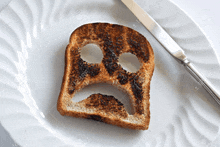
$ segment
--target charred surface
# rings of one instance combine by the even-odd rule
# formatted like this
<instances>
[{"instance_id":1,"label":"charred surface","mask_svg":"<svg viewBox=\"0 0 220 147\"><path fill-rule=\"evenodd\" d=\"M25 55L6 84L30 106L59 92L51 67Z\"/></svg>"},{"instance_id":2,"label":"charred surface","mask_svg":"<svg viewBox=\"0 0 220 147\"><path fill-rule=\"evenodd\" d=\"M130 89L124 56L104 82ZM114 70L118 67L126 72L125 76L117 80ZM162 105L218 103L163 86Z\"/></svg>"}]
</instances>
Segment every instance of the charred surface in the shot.
<instances>
[{"instance_id":1,"label":"charred surface","mask_svg":"<svg viewBox=\"0 0 220 147\"><path fill-rule=\"evenodd\" d=\"M118 115L125 118L128 115L127 112L126 112L123 104L113 96L104 95L100 94L92 94L92 95L87 98L87 99L82 101L82 102L85 101L86 103L86 107L91 108L95 108L102 111L103 112L108 113L112 113L116 115Z\"/></svg>"},{"instance_id":2,"label":"charred surface","mask_svg":"<svg viewBox=\"0 0 220 147\"><path fill-rule=\"evenodd\" d=\"M80 57L79 59L78 62L78 75L81 80L83 80L86 76L88 72L88 68L89 70L87 62L83 61Z\"/></svg>"},{"instance_id":3,"label":"charred surface","mask_svg":"<svg viewBox=\"0 0 220 147\"><path fill-rule=\"evenodd\" d=\"M149 60L149 50L146 45L146 41L147 42L145 38L145 37L140 34L137 35L133 33L128 33L127 43L128 43L131 49L130 52L136 55L137 57L142 59L145 63Z\"/></svg>"},{"instance_id":4,"label":"charred surface","mask_svg":"<svg viewBox=\"0 0 220 147\"><path fill-rule=\"evenodd\" d=\"M89 64L88 71L88 72L91 78L92 77L93 78L98 75L100 71L100 67L96 64L93 65L92 63L90 66Z\"/></svg>"},{"instance_id":5,"label":"charred surface","mask_svg":"<svg viewBox=\"0 0 220 147\"><path fill-rule=\"evenodd\" d=\"M105 51L105 55L103 59L103 64L104 64L106 69L108 72L110 76L112 76L114 72L118 69L118 63L117 65L118 58L114 52L114 50L110 47L106 47Z\"/></svg>"},{"instance_id":6,"label":"charred surface","mask_svg":"<svg viewBox=\"0 0 220 147\"><path fill-rule=\"evenodd\" d=\"M97 115L90 115L86 118L90 119L101 122L103 122L103 120L101 116Z\"/></svg>"},{"instance_id":7,"label":"charred surface","mask_svg":"<svg viewBox=\"0 0 220 147\"><path fill-rule=\"evenodd\" d=\"M117 79L118 79L120 84L123 85L127 83L128 83L128 75L126 71L122 70L121 73L120 71L117 77Z\"/></svg>"},{"instance_id":8,"label":"charred surface","mask_svg":"<svg viewBox=\"0 0 220 147\"><path fill-rule=\"evenodd\" d=\"M138 113L141 114L143 114L143 108L141 104L143 99L143 90L142 85L140 82L139 84L138 77L135 75L133 73L130 79L130 83L132 90L134 97L135 95L136 101L135 100L137 107L137 109L136 107Z\"/></svg>"}]
</instances>

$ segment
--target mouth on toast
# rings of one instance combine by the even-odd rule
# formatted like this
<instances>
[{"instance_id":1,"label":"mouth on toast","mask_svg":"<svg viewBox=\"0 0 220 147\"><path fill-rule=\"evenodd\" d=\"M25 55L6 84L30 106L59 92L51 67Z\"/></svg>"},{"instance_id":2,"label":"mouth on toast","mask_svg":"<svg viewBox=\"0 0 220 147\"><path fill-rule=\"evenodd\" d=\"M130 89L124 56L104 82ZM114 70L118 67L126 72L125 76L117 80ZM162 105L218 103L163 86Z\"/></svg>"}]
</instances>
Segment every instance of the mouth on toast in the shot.
<instances>
[{"instance_id":1,"label":"mouth on toast","mask_svg":"<svg viewBox=\"0 0 220 147\"><path fill-rule=\"evenodd\" d=\"M128 113L129 115L133 115L134 114L134 110L132 105L130 101L130 97L129 94L124 91L120 90L114 86L110 85L112 84L102 83L97 83L99 84L95 84L89 85L85 87L78 92L73 96L72 101L76 102L80 102L91 96L95 94L97 94L105 96L113 96L118 101L123 104L123 105L125 109Z\"/></svg>"}]
</instances>

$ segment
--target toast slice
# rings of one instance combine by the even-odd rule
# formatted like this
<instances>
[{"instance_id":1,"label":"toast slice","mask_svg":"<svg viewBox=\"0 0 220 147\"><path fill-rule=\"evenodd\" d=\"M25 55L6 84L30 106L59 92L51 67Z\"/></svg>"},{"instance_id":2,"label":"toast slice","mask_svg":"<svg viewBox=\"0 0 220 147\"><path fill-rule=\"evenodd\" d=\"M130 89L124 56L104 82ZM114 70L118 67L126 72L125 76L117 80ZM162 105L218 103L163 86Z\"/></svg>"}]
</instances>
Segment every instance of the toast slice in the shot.
<instances>
[{"instance_id":1,"label":"toast slice","mask_svg":"<svg viewBox=\"0 0 220 147\"><path fill-rule=\"evenodd\" d=\"M92 23L90 24L86 24L79 27L72 33L65 54L65 71L61 89L57 105L57 110L63 115L92 119L110 124L132 129L144 130L148 129L150 120L150 104L149 100L150 84L154 69L154 54L151 46L145 37L136 31L130 28L116 24L102 23ZM130 96L131 103L135 111L133 115L129 115L121 102L112 96L97 94L93 94L87 98L79 102L75 102L73 101L75 93L86 86L95 83L109 83L118 88L127 92ZM91 64L82 60L80 56L80 51L82 47L89 43L93 43L99 46L103 53L103 58L101 63L95 64ZM118 61L120 54L129 52L137 56L141 64L140 69L135 73L128 72L122 68Z\"/></svg>"}]
</instances>

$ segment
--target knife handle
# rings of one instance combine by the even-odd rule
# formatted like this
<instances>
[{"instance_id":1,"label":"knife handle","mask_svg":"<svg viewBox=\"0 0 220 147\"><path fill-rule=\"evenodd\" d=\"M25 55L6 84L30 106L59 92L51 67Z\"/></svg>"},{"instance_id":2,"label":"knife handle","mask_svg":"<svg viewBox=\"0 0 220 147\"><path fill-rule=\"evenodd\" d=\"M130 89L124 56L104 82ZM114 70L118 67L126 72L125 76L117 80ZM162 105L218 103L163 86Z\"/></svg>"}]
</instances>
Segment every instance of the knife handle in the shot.
<instances>
[{"instance_id":1,"label":"knife handle","mask_svg":"<svg viewBox=\"0 0 220 147\"><path fill-rule=\"evenodd\" d=\"M220 95L217 90L209 80L204 76L200 73L198 71L195 66L186 59L186 60L183 61L183 63L188 72L204 87L209 94L210 92L210 95L214 98L216 102L220 105Z\"/></svg>"}]
</instances>

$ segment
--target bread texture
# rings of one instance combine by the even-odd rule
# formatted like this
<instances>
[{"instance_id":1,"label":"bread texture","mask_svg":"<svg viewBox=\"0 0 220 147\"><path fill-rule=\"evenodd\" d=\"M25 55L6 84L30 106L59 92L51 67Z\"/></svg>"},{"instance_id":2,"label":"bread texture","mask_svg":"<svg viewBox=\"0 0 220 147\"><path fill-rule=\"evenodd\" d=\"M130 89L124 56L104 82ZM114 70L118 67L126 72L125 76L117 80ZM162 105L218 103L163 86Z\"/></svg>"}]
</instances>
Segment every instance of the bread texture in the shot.
<instances>
[{"instance_id":1,"label":"bread texture","mask_svg":"<svg viewBox=\"0 0 220 147\"><path fill-rule=\"evenodd\" d=\"M57 104L57 109L60 113L62 115L85 118L91 119L126 128L142 130L148 129L150 120L150 84L154 69L154 54L151 45L143 35L132 29L121 25L105 23L93 23L89 24L86 24L79 27L71 34L70 39L65 52L65 70L61 89ZM84 87L91 84L95 84L96 83L108 83L126 92L130 95L130 100L134 110L134 114L130 115L125 109L122 103L113 96L104 95L99 93L90 96L79 102L74 102L74 95ZM99 46L103 53L103 58L101 63L93 64L88 63L80 58L80 52L81 48L89 43L93 43ZM129 52L137 56L141 64L140 69L134 74L123 69L118 60L122 53L127 53Z\"/></svg>"}]
</instances>

